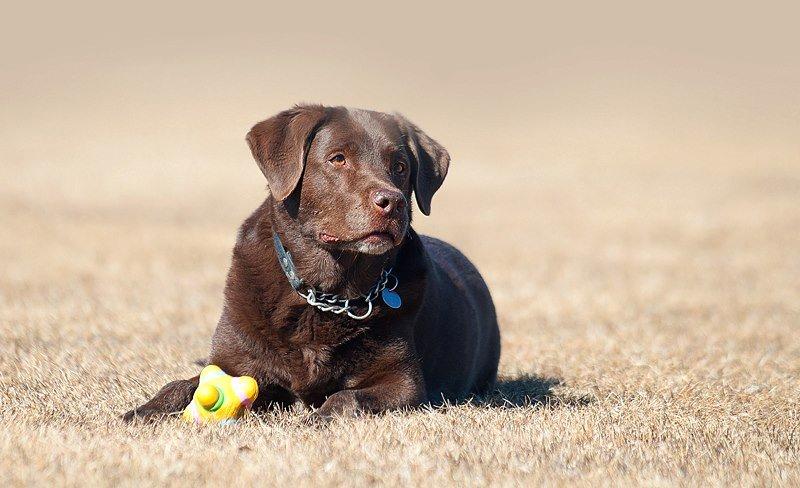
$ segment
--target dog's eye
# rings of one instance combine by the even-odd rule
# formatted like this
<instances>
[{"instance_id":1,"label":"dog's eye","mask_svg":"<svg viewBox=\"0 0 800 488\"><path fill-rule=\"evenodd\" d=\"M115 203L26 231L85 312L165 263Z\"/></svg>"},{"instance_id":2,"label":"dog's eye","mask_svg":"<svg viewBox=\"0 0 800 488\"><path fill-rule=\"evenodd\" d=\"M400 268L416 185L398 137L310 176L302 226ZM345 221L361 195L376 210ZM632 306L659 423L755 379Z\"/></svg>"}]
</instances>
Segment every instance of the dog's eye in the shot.
<instances>
[{"instance_id":1,"label":"dog's eye","mask_svg":"<svg viewBox=\"0 0 800 488\"><path fill-rule=\"evenodd\" d=\"M402 174L406 172L407 167L406 163L401 161L398 161L393 164L393 171L397 174Z\"/></svg>"},{"instance_id":2,"label":"dog's eye","mask_svg":"<svg viewBox=\"0 0 800 488\"><path fill-rule=\"evenodd\" d=\"M335 166L342 166L344 165L346 160L345 159L344 155L340 153L338 153L334 155L327 161L330 163Z\"/></svg>"}]
</instances>

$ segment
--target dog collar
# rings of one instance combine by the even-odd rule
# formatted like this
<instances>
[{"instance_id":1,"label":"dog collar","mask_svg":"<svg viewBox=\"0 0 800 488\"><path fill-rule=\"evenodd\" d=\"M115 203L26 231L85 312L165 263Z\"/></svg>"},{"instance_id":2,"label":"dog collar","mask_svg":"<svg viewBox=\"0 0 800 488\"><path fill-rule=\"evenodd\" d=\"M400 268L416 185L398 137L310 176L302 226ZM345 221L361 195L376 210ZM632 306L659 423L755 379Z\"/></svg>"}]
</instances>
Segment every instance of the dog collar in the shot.
<instances>
[{"instance_id":1,"label":"dog collar","mask_svg":"<svg viewBox=\"0 0 800 488\"><path fill-rule=\"evenodd\" d=\"M402 301L400 296L395 290L399 284L399 280L392 272L392 268L387 268L381 271L380 277L367 294L354 298L342 298L335 294L325 293L308 286L303 281L298 274L290 253L284 247L278 234L273 229L273 240L279 263L292 288L311 305L322 311L338 314L346 313L349 317L358 320L364 320L373 313L373 302L380 296L385 304L391 308L396 309L401 307ZM357 310L366 308L360 315ZM303 288L307 288L306 293L302 292ZM389 286L390 280L394 283Z\"/></svg>"}]
</instances>

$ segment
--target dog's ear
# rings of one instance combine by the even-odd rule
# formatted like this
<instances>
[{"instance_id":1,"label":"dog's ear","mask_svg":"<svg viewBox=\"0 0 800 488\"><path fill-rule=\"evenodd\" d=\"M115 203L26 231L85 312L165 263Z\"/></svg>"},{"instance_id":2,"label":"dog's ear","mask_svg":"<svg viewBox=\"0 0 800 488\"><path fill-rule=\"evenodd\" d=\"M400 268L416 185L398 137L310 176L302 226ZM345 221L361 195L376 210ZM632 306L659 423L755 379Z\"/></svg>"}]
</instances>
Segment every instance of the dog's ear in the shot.
<instances>
[{"instance_id":1,"label":"dog's ear","mask_svg":"<svg viewBox=\"0 0 800 488\"><path fill-rule=\"evenodd\" d=\"M430 215L430 209L432 197L442 184L448 171L450 156L446 149L411 122L406 119L401 115L395 114L405 135L407 146L411 153L412 159L412 183L418 207L423 214Z\"/></svg>"},{"instance_id":2,"label":"dog's ear","mask_svg":"<svg viewBox=\"0 0 800 488\"><path fill-rule=\"evenodd\" d=\"M267 180L271 193L276 200L283 201L293 192L300 180L304 169L307 151L315 132L323 122L326 112L324 107L319 105L299 105L278 114L253 126L246 138L255 160Z\"/></svg>"}]
</instances>

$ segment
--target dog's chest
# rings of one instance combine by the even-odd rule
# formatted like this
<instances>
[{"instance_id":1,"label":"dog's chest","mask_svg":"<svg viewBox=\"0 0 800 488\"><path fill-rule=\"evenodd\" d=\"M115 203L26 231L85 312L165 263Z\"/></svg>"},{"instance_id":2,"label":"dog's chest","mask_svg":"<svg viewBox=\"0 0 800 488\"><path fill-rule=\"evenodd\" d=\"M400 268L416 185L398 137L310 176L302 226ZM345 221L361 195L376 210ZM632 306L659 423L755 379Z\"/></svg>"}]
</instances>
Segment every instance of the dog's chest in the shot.
<instances>
[{"instance_id":1,"label":"dog's chest","mask_svg":"<svg viewBox=\"0 0 800 488\"><path fill-rule=\"evenodd\" d=\"M286 356L291 384L291 390L299 394L315 392L319 390L327 390L340 384L348 373L359 348L360 339L368 329L347 323L345 320L320 320L316 313L312 313L305 317L301 317L289 338L291 353Z\"/></svg>"}]
</instances>

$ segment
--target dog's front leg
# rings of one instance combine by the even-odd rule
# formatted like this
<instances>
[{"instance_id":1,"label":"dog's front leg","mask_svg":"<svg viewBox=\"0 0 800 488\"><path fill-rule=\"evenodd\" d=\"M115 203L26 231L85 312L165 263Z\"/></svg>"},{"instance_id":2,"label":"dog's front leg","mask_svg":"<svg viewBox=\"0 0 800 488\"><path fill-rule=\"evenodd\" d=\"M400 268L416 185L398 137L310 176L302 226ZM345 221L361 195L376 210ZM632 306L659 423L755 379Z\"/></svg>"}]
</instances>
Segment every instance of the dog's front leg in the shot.
<instances>
[{"instance_id":1,"label":"dog's front leg","mask_svg":"<svg viewBox=\"0 0 800 488\"><path fill-rule=\"evenodd\" d=\"M128 422L136 418L151 419L182 411L191 401L194 393L199 383L199 375L187 380L179 380L171 382L166 385L150 400L146 403L124 414L121 419Z\"/></svg>"},{"instance_id":2,"label":"dog's front leg","mask_svg":"<svg viewBox=\"0 0 800 488\"><path fill-rule=\"evenodd\" d=\"M313 419L327 420L337 416L354 416L361 412L376 413L399 408L418 406L426 401L424 386L421 379L421 375L405 373L392 373L370 382L370 386L344 390L338 392L328 397L321 407L312 414Z\"/></svg>"}]
</instances>

